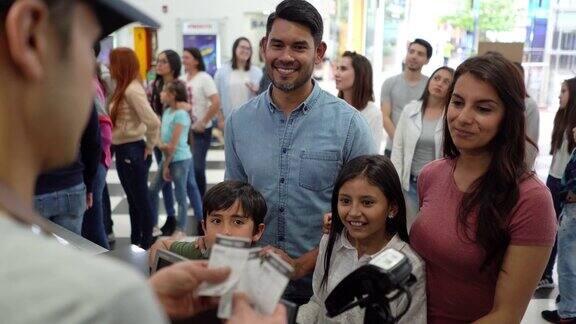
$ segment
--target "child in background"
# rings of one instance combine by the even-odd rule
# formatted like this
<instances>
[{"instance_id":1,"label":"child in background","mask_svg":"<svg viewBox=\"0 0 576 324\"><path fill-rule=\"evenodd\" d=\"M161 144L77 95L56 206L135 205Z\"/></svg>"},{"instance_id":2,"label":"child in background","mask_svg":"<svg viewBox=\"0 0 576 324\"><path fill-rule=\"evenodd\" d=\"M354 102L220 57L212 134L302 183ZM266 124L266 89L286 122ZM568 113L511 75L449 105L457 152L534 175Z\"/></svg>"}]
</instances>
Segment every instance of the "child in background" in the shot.
<instances>
[{"instance_id":1,"label":"child in background","mask_svg":"<svg viewBox=\"0 0 576 324\"><path fill-rule=\"evenodd\" d=\"M313 288L314 294L308 303L299 308L297 323L352 323L362 324L364 320L364 310L357 307L347 311L331 319L327 318L324 302L333 289L349 274L358 268L369 263L372 259L386 249L393 248L405 254L412 265L417 281L410 289L412 301L405 315L400 319L399 323L426 323L426 304L424 263L413 251L408 244L408 235L406 225L406 210L404 198L399 178L390 160L382 156L373 155L357 157L344 166L335 183L332 196L332 217L329 235L324 235L321 240L313 278ZM398 315L406 306L408 300L403 296L391 303L391 311L394 316Z\"/></svg>"},{"instance_id":2,"label":"child in background","mask_svg":"<svg viewBox=\"0 0 576 324\"><path fill-rule=\"evenodd\" d=\"M186 88L183 82L177 80L166 83L161 93L161 100L167 107L164 111L162 118L161 133L161 138L159 146L163 153L163 159L159 166L159 171L153 180L149 190L149 196L152 212L154 225L158 220L158 210L159 192L166 182L173 181L175 186L175 197L178 205L176 230L173 235L177 237L185 236L188 204L187 199L187 184L188 174L192 156L190 148L187 142L191 121L188 113L184 110L178 108L177 102L183 101L187 100Z\"/></svg>"},{"instance_id":3,"label":"child in background","mask_svg":"<svg viewBox=\"0 0 576 324\"><path fill-rule=\"evenodd\" d=\"M204 207L203 213L202 227L205 233L204 239L207 249L202 251L195 242L180 242L168 239L160 241L152 246L150 254L150 262L153 262L157 249L165 249L191 259L207 259L209 250L213 245L218 234L230 236L249 238L254 243L260 239L264 230L264 217L267 211L267 205L262 195L249 184L237 181L223 181L206 192L203 203Z\"/></svg>"}]
</instances>

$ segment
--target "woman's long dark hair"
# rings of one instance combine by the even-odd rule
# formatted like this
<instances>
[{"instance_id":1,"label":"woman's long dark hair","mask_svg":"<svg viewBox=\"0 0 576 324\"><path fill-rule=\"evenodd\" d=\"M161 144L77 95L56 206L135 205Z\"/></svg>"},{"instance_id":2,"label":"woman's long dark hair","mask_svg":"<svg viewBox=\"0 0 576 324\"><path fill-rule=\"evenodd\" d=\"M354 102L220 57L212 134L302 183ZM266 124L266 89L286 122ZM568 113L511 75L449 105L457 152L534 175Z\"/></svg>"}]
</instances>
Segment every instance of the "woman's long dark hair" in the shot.
<instances>
[{"instance_id":1,"label":"woman's long dark hair","mask_svg":"<svg viewBox=\"0 0 576 324\"><path fill-rule=\"evenodd\" d=\"M161 103L160 94L164 86L164 81L163 76L157 75L155 80L153 81L151 98L150 99L152 108L156 113L161 116L165 106ZM173 78L176 79L180 76L181 70L182 65L180 56L176 52L172 50L165 50L158 55L165 54L172 73Z\"/></svg>"},{"instance_id":2,"label":"woman's long dark hair","mask_svg":"<svg viewBox=\"0 0 576 324\"><path fill-rule=\"evenodd\" d=\"M437 72L441 70L445 70L449 72L453 78L454 74L454 69L451 68L446 66L442 66L433 72L428 80L423 93L420 99L422 102L422 114L424 114L426 107L427 107L430 95L429 86L431 81L435 76ZM447 101L451 94L451 93L447 91L446 96L445 101Z\"/></svg>"},{"instance_id":3,"label":"woman's long dark hair","mask_svg":"<svg viewBox=\"0 0 576 324\"><path fill-rule=\"evenodd\" d=\"M338 213L338 198L340 189L346 182L359 177L366 179L369 183L379 188L388 201L389 206L397 206L397 212L393 218L388 218L387 215L382 215L386 220L386 232L391 236L397 234L404 242L409 242L409 238L406 223L406 207L403 193L399 177L391 161L386 157L379 155L365 155L354 158L343 167L338 176L334 185L331 201L332 221L324 262L324 272L322 280L322 286L326 285L328 279L333 248L337 239L341 234L344 228L343 224Z\"/></svg>"},{"instance_id":4,"label":"woman's long dark hair","mask_svg":"<svg viewBox=\"0 0 576 324\"><path fill-rule=\"evenodd\" d=\"M355 52L347 51L341 56L351 58L351 64L354 71L354 78L352 102L348 104L360 111L364 109L369 101L374 101L373 82L373 74L370 61L365 57ZM338 98L344 99L343 91L338 91Z\"/></svg>"},{"instance_id":5,"label":"woman's long dark hair","mask_svg":"<svg viewBox=\"0 0 576 324\"><path fill-rule=\"evenodd\" d=\"M231 61L233 70L236 70L242 68L237 65L237 61L236 50L239 45L240 41L247 41L250 46L251 50L251 54L246 63L244 67L242 67L245 71L249 71L251 67L251 63L252 51L253 53L251 42L245 37L238 37L233 44L232 53L232 59Z\"/></svg>"},{"instance_id":6,"label":"woman's long dark hair","mask_svg":"<svg viewBox=\"0 0 576 324\"><path fill-rule=\"evenodd\" d=\"M488 145L492 156L487 172L471 184L469 191L464 196L459 207L458 222L458 231L468 240L480 245L486 254L480 270L484 271L495 265L500 269L505 253L510 241L510 236L506 230L511 213L519 198L519 184L531 175L525 163L525 147L526 143L525 126L525 86L518 70L513 64L501 55L490 54L469 58L457 68L449 93L453 93L455 84L460 77L466 74L471 74L475 78L491 85L504 105L504 116L499 126L498 132ZM461 155L450 135L446 113L444 119L444 156L455 161ZM477 228L476 233L472 233L471 220L473 213L477 213Z\"/></svg>"},{"instance_id":7,"label":"woman's long dark hair","mask_svg":"<svg viewBox=\"0 0 576 324\"><path fill-rule=\"evenodd\" d=\"M572 79L565 80L564 83L568 89L569 98L566 107L560 107L557 112L554 119L554 125L552 133L551 150L550 154L555 154L561 147L565 135L568 142L568 152L572 151L576 145L574 138L572 135L572 129L576 127L576 78L570 78Z\"/></svg>"},{"instance_id":8,"label":"woman's long dark hair","mask_svg":"<svg viewBox=\"0 0 576 324\"><path fill-rule=\"evenodd\" d=\"M192 48L185 48L184 51L189 53L198 63L197 70L200 71L204 71L206 70L204 61L201 53L200 50L194 47L190 47Z\"/></svg>"}]
</instances>

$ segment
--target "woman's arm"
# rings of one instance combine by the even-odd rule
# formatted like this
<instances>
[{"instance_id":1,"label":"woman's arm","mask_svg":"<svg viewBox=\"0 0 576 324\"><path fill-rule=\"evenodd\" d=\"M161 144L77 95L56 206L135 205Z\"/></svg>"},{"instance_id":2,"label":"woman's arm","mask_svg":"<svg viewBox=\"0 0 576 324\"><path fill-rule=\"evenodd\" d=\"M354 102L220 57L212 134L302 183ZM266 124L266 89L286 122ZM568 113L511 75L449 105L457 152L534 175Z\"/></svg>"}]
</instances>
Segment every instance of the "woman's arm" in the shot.
<instances>
[{"instance_id":1,"label":"woman's arm","mask_svg":"<svg viewBox=\"0 0 576 324\"><path fill-rule=\"evenodd\" d=\"M165 153L162 166L162 173L164 181L172 181L170 174L170 170L169 167L171 162L173 158L174 153L185 125L177 123L176 122L173 130L172 135L169 143L163 145L163 149Z\"/></svg>"},{"instance_id":2,"label":"woman's arm","mask_svg":"<svg viewBox=\"0 0 576 324\"><path fill-rule=\"evenodd\" d=\"M529 302L542 275L549 258L552 247L530 246L520 246L510 245L507 249L497 283L493 307L490 313L474 322L478 324L485 323L520 323L523 317Z\"/></svg>"},{"instance_id":3,"label":"woman's arm","mask_svg":"<svg viewBox=\"0 0 576 324\"><path fill-rule=\"evenodd\" d=\"M404 164L404 144L406 133L405 135L408 115L405 107L403 111L396 127L395 135L393 139L392 153L390 158L401 180L403 176Z\"/></svg>"},{"instance_id":4,"label":"woman's arm","mask_svg":"<svg viewBox=\"0 0 576 324\"><path fill-rule=\"evenodd\" d=\"M220 99L218 94L214 94L209 97L211 103L209 109L206 113L202 120L198 120L192 127L193 131L197 133L203 133L205 130L205 125L209 123L220 111Z\"/></svg>"},{"instance_id":5,"label":"woman's arm","mask_svg":"<svg viewBox=\"0 0 576 324\"><path fill-rule=\"evenodd\" d=\"M218 94L214 94L209 97L210 99L211 104L209 108L202 121L204 125L211 121L218 113L220 110L220 99Z\"/></svg>"}]
</instances>

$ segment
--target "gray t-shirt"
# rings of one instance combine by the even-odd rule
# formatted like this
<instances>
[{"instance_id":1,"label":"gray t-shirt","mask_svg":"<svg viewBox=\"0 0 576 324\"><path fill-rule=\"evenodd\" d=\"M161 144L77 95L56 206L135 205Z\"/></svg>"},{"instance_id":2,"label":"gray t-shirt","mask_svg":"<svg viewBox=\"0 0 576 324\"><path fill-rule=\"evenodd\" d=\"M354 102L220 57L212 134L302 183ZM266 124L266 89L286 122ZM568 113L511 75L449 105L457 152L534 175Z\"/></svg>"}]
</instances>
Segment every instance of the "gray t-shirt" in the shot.
<instances>
[{"instance_id":1,"label":"gray t-shirt","mask_svg":"<svg viewBox=\"0 0 576 324\"><path fill-rule=\"evenodd\" d=\"M15 324L54 323L62 324L76 323L123 323L167 323L168 320L143 278L127 267L100 256L89 256L71 247L59 244L56 240L46 236L33 234L30 229L19 224L0 211L0 322Z\"/></svg>"},{"instance_id":2,"label":"gray t-shirt","mask_svg":"<svg viewBox=\"0 0 576 324\"><path fill-rule=\"evenodd\" d=\"M404 72L395 76L389 78L383 83L381 91L381 104L385 102L390 102L392 109L391 114L391 118L394 125L397 125L403 109L407 104L414 100L418 100L422 95L428 80L428 76L423 76L417 84L413 86L409 85L404 76ZM386 149L391 151L392 145L392 141L390 138L387 142Z\"/></svg>"},{"instance_id":3,"label":"gray t-shirt","mask_svg":"<svg viewBox=\"0 0 576 324\"><path fill-rule=\"evenodd\" d=\"M423 167L428 163L435 160L435 137L434 139L435 132L439 119L429 120L422 118L422 130L419 138L416 145L411 166L411 175L418 176Z\"/></svg>"}]
</instances>

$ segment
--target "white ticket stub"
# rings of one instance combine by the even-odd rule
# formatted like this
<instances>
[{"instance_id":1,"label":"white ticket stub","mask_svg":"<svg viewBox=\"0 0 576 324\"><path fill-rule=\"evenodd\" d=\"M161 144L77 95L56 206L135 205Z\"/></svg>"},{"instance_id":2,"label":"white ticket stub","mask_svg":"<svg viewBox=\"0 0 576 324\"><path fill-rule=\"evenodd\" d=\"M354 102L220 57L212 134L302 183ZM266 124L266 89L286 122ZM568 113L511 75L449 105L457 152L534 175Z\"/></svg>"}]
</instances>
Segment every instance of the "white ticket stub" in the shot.
<instances>
[{"instance_id":1,"label":"white ticket stub","mask_svg":"<svg viewBox=\"0 0 576 324\"><path fill-rule=\"evenodd\" d=\"M243 272L240 286L248 291L245 291L254 305L257 311L266 315L272 315L289 281L289 278L294 269L291 266L274 253L269 253L259 264L258 270L250 274L247 271Z\"/></svg>"},{"instance_id":2,"label":"white ticket stub","mask_svg":"<svg viewBox=\"0 0 576 324\"><path fill-rule=\"evenodd\" d=\"M231 271L230 275L224 282L216 284L204 282L200 285L198 291L198 295L203 296L222 296L231 291L238 281L241 275L249 254L250 240L241 238L222 236L219 235L211 250L208 266L210 268L230 267Z\"/></svg>"},{"instance_id":3,"label":"white ticket stub","mask_svg":"<svg viewBox=\"0 0 576 324\"><path fill-rule=\"evenodd\" d=\"M202 283L199 288L198 295L220 297L219 305L217 314L220 319L228 319L231 315L233 294L238 291L246 294L257 311L266 315L272 315L289 281L293 268L276 254L272 253L262 257L260 253L262 248L250 248L251 242L247 239L223 236L218 236L214 245L211 250L208 268L230 267L231 273L227 280L218 284Z\"/></svg>"}]
</instances>

